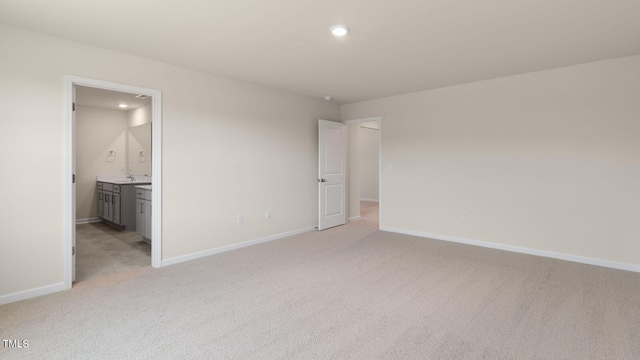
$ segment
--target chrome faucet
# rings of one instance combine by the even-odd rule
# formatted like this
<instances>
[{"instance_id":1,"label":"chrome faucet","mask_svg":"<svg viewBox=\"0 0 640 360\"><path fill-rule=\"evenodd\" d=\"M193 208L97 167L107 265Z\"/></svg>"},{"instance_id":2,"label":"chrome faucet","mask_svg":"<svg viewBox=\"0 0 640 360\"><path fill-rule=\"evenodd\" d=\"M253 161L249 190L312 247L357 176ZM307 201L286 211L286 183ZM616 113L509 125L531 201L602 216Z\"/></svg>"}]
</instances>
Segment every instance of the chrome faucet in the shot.
<instances>
[{"instance_id":1,"label":"chrome faucet","mask_svg":"<svg viewBox=\"0 0 640 360\"><path fill-rule=\"evenodd\" d=\"M131 179L132 182L135 181L135 176L133 174L129 174L131 175L127 176L127 178Z\"/></svg>"}]
</instances>

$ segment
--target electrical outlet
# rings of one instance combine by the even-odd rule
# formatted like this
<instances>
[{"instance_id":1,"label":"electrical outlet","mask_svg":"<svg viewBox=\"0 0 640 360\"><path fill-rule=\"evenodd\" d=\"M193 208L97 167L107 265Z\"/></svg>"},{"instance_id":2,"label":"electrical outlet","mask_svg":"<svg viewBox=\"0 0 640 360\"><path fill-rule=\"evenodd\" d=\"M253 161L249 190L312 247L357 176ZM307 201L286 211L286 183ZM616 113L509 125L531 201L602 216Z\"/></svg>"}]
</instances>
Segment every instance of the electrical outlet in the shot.
<instances>
[{"instance_id":1,"label":"electrical outlet","mask_svg":"<svg viewBox=\"0 0 640 360\"><path fill-rule=\"evenodd\" d=\"M244 214L240 213L241 214L238 214L237 218L238 224L240 224L244 223Z\"/></svg>"},{"instance_id":2,"label":"electrical outlet","mask_svg":"<svg viewBox=\"0 0 640 360\"><path fill-rule=\"evenodd\" d=\"M467 221L468 219L468 213L467 211L463 211L462 214L462 219L463 221Z\"/></svg>"},{"instance_id":3,"label":"electrical outlet","mask_svg":"<svg viewBox=\"0 0 640 360\"><path fill-rule=\"evenodd\" d=\"M265 218L266 220L270 220L271 218L271 211L269 210L268 209L265 213Z\"/></svg>"},{"instance_id":4,"label":"electrical outlet","mask_svg":"<svg viewBox=\"0 0 640 360\"><path fill-rule=\"evenodd\" d=\"M121 171L125 171L125 166L123 163L120 168Z\"/></svg>"}]
</instances>

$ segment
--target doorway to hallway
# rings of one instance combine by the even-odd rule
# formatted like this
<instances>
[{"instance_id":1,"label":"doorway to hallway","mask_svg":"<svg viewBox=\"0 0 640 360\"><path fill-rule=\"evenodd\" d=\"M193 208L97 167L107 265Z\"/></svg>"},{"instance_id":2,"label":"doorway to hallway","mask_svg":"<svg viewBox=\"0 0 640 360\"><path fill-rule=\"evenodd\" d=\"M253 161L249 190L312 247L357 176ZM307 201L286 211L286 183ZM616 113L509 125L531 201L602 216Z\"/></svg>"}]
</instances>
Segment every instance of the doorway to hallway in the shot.
<instances>
[{"instance_id":1,"label":"doorway to hallway","mask_svg":"<svg viewBox=\"0 0 640 360\"><path fill-rule=\"evenodd\" d=\"M373 216L377 216L376 225L380 228L382 201L383 196L382 191L382 117L373 117L344 121L348 124L349 156L349 184L348 188L349 210L349 221L362 220L366 215L371 222Z\"/></svg>"},{"instance_id":2,"label":"doorway to hallway","mask_svg":"<svg viewBox=\"0 0 640 360\"><path fill-rule=\"evenodd\" d=\"M378 223L379 221L379 202L369 201L360 201L360 208L361 220L373 222Z\"/></svg>"}]
</instances>

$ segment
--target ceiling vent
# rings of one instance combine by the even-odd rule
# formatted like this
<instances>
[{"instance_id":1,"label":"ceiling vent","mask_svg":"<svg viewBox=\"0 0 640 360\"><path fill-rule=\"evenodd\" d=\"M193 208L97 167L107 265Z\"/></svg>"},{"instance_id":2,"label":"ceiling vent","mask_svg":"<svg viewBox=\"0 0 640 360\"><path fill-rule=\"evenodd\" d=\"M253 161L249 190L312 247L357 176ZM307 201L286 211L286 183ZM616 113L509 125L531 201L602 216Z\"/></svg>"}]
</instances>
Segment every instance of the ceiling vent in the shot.
<instances>
[{"instance_id":1,"label":"ceiling vent","mask_svg":"<svg viewBox=\"0 0 640 360\"><path fill-rule=\"evenodd\" d=\"M140 94L134 97L137 97L135 98L141 99L145 99L149 97L148 95Z\"/></svg>"}]
</instances>

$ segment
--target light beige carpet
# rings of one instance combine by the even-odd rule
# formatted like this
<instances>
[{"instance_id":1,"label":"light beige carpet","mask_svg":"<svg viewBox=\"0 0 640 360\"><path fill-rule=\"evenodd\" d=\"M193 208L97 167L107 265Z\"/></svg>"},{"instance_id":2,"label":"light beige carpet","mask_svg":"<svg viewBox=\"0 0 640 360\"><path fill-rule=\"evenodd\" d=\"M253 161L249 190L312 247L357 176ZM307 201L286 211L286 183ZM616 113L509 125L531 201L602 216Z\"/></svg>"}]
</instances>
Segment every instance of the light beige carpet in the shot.
<instances>
[{"instance_id":1,"label":"light beige carpet","mask_svg":"<svg viewBox=\"0 0 640 360\"><path fill-rule=\"evenodd\" d=\"M28 349L0 349L1 359L498 359L640 359L640 274L377 231L374 223L366 219L326 231L308 233L168 267L115 275L81 284L65 292L0 306L0 336L4 339L29 339Z\"/></svg>"}]
</instances>

